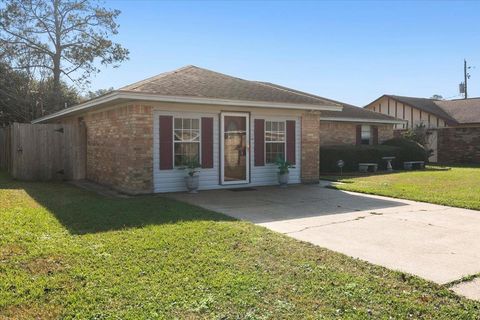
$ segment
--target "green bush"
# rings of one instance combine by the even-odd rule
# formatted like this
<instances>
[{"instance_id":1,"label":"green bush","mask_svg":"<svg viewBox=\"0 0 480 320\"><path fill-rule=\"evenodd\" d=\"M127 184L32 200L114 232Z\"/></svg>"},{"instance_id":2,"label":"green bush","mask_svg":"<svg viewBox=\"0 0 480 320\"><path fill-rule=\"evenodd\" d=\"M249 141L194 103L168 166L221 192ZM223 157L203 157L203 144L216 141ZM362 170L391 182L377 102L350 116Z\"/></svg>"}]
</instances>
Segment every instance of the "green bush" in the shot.
<instances>
[{"instance_id":1,"label":"green bush","mask_svg":"<svg viewBox=\"0 0 480 320\"><path fill-rule=\"evenodd\" d=\"M380 158L390 156L397 156L400 152L399 147L383 145L333 145L331 146L322 146L320 149L320 172L339 172L340 170L336 164L338 160L342 160L346 163L343 168L344 172L358 171L358 163L376 163L379 165L379 169L386 169L386 162Z\"/></svg>"},{"instance_id":2,"label":"green bush","mask_svg":"<svg viewBox=\"0 0 480 320\"><path fill-rule=\"evenodd\" d=\"M377 163L379 170L386 170L386 161L381 157L394 156L395 158L392 162L393 169L403 169L403 162L408 161L427 161L427 153L424 147L417 143L403 138L395 138L386 141L380 145L342 145L322 146L320 149L320 172L326 173L330 172L339 172L340 170L337 166L337 161L342 159L345 163L343 170L345 172L354 172L358 171L358 163Z\"/></svg>"},{"instance_id":3,"label":"green bush","mask_svg":"<svg viewBox=\"0 0 480 320\"><path fill-rule=\"evenodd\" d=\"M420 144L414 141L403 138L394 138L383 142L382 145L387 146L399 147L399 152L396 156L396 158L393 162L394 167L396 166L403 169L403 162L408 161L428 161L428 151Z\"/></svg>"}]
</instances>

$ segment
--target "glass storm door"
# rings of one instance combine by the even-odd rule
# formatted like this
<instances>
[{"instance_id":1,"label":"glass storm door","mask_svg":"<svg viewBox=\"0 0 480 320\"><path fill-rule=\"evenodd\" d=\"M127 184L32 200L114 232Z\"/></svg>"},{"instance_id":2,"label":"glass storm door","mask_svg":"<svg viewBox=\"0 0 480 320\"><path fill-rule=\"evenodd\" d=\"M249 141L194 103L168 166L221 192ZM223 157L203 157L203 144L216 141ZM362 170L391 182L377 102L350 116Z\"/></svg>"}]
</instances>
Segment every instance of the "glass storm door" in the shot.
<instances>
[{"instance_id":1,"label":"glass storm door","mask_svg":"<svg viewBox=\"0 0 480 320\"><path fill-rule=\"evenodd\" d=\"M244 113L221 113L221 144L222 148L221 157L221 180L222 184L230 184L249 183L249 115Z\"/></svg>"}]
</instances>

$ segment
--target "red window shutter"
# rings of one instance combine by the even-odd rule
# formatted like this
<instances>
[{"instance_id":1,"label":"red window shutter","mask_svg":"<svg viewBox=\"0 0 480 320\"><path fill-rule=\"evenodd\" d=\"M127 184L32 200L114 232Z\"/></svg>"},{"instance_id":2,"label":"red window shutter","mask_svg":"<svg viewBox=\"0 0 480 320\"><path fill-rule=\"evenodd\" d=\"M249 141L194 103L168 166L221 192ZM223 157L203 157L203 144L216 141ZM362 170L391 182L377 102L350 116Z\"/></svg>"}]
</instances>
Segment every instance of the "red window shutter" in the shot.
<instances>
[{"instance_id":1,"label":"red window shutter","mask_svg":"<svg viewBox=\"0 0 480 320\"><path fill-rule=\"evenodd\" d=\"M359 145L361 144L361 125L357 125L356 128L356 144Z\"/></svg>"},{"instance_id":2,"label":"red window shutter","mask_svg":"<svg viewBox=\"0 0 480 320\"><path fill-rule=\"evenodd\" d=\"M159 116L159 145L160 159L159 157L160 163L160 170L166 170L173 169L173 116Z\"/></svg>"},{"instance_id":3,"label":"red window shutter","mask_svg":"<svg viewBox=\"0 0 480 320\"><path fill-rule=\"evenodd\" d=\"M286 160L292 164L295 164L296 156L295 158L296 148L295 141L296 137L295 130L296 122L292 120L288 120L287 122L286 120Z\"/></svg>"},{"instance_id":4,"label":"red window shutter","mask_svg":"<svg viewBox=\"0 0 480 320\"><path fill-rule=\"evenodd\" d=\"M202 168L213 168L213 118L209 117L202 117L201 120L201 160Z\"/></svg>"},{"instance_id":5,"label":"red window shutter","mask_svg":"<svg viewBox=\"0 0 480 320\"><path fill-rule=\"evenodd\" d=\"M265 120L261 119L255 119L254 122L254 160L255 166L264 166L265 164Z\"/></svg>"},{"instance_id":6,"label":"red window shutter","mask_svg":"<svg viewBox=\"0 0 480 320\"><path fill-rule=\"evenodd\" d=\"M372 129L372 144L377 145L378 143L378 128L377 126L373 126Z\"/></svg>"}]
</instances>

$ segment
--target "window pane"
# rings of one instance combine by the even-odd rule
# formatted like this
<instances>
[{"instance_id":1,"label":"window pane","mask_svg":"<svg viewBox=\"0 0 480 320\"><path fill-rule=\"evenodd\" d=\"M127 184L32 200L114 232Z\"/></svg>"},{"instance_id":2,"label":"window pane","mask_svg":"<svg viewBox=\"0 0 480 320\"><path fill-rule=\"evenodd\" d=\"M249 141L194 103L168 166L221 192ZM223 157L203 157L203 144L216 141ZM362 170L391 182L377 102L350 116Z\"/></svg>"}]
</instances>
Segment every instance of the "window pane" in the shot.
<instances>
[{"instance_id":1,"label":"window pane","mask_svg":"<svg viewBox=\"0 0 480 320\"><path fill-rule=\"evenodd\" d=\"M362 125L361 128L361 143L364 144L370 144L371 140L371 127L368 125Z\"/></svg>"},{"instance_id":2,"label":"window pane","mask_svg":"<svg viewBox=\"0 0 480 320\"><path fill-rule=\"evenodd\" d=\"M276 141L274 142L278 141L278 132L276 131L272 131L272 141Z\"/></svg>"},{"instance_id":3,"label":"window pane","mask_svg":"<svg viewBox=\"0 0 480 320\"><path fill-rule=\"evenodd\" d=\"M184 130L183 135L183 141L188 142L192 140L192 131L190 130Z\"/></svg>"},{"instance_id":4,"label":"window pane","mask_svg":"<svg viewBox=\"0 0 480 320\"><path fill-rule=\"evenodd\" d=\"M179 166L183 165L187 162L190 161L195 160L199 161L199 143L195 142L184 143L180 143L176 142L174 146L174 150L175 156L174 155L175 162L175 166Z\"/></svg>"},{"instance_id":5,"label":"window pane","mask_svg":"<svg viewBox=\"0 0 480 320\"><path fill-rule=\"evenodd\" d=\"M190 129L191 127L191 119L188 119L184 118L183 121L183 129Z\"/></svg>"},{"instance_id":6,"label":"window pane","mask_svg":"<svg viewBox=\"0 0 480 320\"><path fill-rule=\"evenodd\" d=\"M175 130L174 133L174 140L177 141L182 141L182 130Z\"/></svg>"},{"instance_id":7,"label":"window pane","mask_svg":"<svg viewBox=\"0 0 480 320\"><path fill-rule=\"evenodd\" d=\"M199 119L179 118L174 118L174 140L177 141L191 142L192 141L200 141L200 132L199 125L200 127Z\"/></svg>"},{"instance_id":8,"label":"window pane","mask_svg":"<svg viewBox=\"0 0 480 320\"><path fill-rule=\"evenodd\" d=\"M271 132L267 132L269 131L265 132L265 140L268 141L272 141L272 139Z\"/></svg>"},{"instance_id":9,"label":"window pane","mask_svg":"<svg viewBox=\"0 0 480 320\"><path fill-rule=\"evenodd\" d=\"M199 129L199 119L192 119L192 129Z\"/></svg>"},{"instance_id":10,"label":"window pane","mask_svg":"<svg viewBox=\"0 0 480 320\"><path fill-rule=\"evenodd\" d=\"M277 131L278 129L278 122L272 122L272 131Z\"/></svg>"},{"instance_id":11,"label":"window pane","mask_svg":"<svg viewBox=\"0 0 480 320\"><path fill-rule=\"evenodd\" d=\"M199 143L200 139L200 134L198 129L196 130L192 130L192 141L198 141Z\"/></svg>"},{"instance_id":12,"label":"window pane","mask_svg":"<svg viewBox=\"0 0 480 320\"><path fill-rule=\"evenodd\" d=\"M284 159L285 157L285 144L283 143L267 143L266 146L266 163L274 163L277 159L278 158Z\"/></svg>"},{"instance_id":13,"label":"window pane","mask_svg":"<svg viewBox=\"0 0 480 320\"><path fill-rule=\"evenodd\" d=\"M189 142L196 141L200 141L200 139L199 130L182 130L182 134L178 136L182 137L180 138L182 139L178 141Z\"/></svg>"},{"instance_id":14,"label":"window pane","mask_svg":"<svg viewBox=\"0 0 480 320\"><path fill-rule=\"evenodd\" d=\"M369 125L362 125L361 129L362 135L363 136L368 136L366 135L370 136L371 129Z\"/></svg>"},{"instance_id":15,"label":"window pane","mask_svg":"<svg viewBox=\"0 0 480 320\"><path fill-rule=\"evenodd\" d=\"M182 119L180 118L175 118L174 121L174 129L182 129Z\"/></svg>"},{"instance_id":16,"label":"window pane","mask_svg":"<svg viewBox=\"0 0 480 320\"><path fill-rule=\"evenodd\" d=\"M266 122L265 141L278 141L280 142L285 140L285 123L283 122L268 121Z\"/></svg>"}]
</instances>

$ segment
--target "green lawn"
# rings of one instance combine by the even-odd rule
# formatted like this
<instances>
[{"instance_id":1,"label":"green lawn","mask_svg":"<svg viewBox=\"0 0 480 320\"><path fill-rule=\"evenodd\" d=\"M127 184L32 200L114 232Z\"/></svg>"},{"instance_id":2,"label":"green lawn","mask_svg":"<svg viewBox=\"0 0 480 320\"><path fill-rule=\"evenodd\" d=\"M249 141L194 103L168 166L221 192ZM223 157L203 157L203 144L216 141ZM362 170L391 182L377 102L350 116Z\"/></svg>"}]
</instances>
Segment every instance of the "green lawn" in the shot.
<instances>
[{"instance_id":1,"label":"green lawn","mask_svg":"<svg viewBox=\"0 0 480 320\"><path fill-rule=\"evenodd\" d=\"M451 206L480 210L480 167L476 166L456 166L450 167L450 169L437 166L428 166L426 170L402 172L397 173L366 176L348 177L324 177L345 183L334 186L341 190L361 192L427 202Z\"/></svg>"},{"instance_id":2,"label":"green lawn","mask_svg":"<svg viewBox=\"0 0 480 320\"><path fill-rule=\"evenodd\" d=\"M394 272L283 236L245 222L236 221L219 214L157 196L145 196L128 199L107 198L61 183L24 183L11 181L0 173L0 319L198 319L285 319L370 318L401 319L479 319L480 303L460 298L447 289L412 276Z\"/></svg>"}]
</instances>

